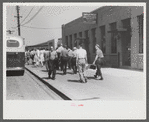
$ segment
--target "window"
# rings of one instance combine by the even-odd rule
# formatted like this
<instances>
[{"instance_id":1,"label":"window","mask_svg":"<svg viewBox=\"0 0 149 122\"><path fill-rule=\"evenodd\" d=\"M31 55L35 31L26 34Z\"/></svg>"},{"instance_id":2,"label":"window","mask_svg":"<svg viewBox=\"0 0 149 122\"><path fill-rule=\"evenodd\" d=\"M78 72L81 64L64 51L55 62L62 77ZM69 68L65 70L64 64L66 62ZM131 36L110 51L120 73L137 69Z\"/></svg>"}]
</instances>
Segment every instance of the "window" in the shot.
<instances>
[{"instance_id":1,"label":"window","mask_svg":"<svg viewBox=\"0 0 149 122\"><path fill-rule=\"evenodd\" d=\"M77 33L75 33L74 36L75 43L75 47L77 47L77 40L76 42L77 37Z\"/></svg>"},{"instance_id":2,"label":"window","mask_svg":"<svg viewBox=\"0 0 149 122\"><path fill-rule=\"evenodd\" d=\"M102 53L106 53L106 45L105 32L105 26L102 26L100 27L101 31L101 50L104 52Z\"/></svg>"},{"instance_id":3,"label":"window","mask_svg":"<svg viewBox=\"0 0 149 122\"><path fill-rule=\"evenodd\" d=\"M68 36L70 37L70 47L72 50L72 35Z\"/></svg>"},{"instance_id":4,"label":"window","mask_svg":"<svg viewBox=\"0 0 149 122\"><path fill-rule=\"evenodd\" d=\"M115 34L114 30L116 30L116 22L110 24L111 31L114 31L111 33L111 53L117 53L117 41L115 37L116 37L116 32Z\"/></svg>"},{"instance_id":5,"label":"window","mask_svg":"<svg viewBox=\"0 0 149 122\"><path fill-rule=\"evenodd\" d=\"M66 43L67 47L68 45L68 36L65 37Z\"/></svg>"},{"instance_id":6,"label":"window","mask_svg":"<svg viewBox=\"0 0 149 122\"><path fill-rule=\"evenodd\" d=\"M79 32L79 37L82 37L82 32Z\"/></svg>"},{"instance_id":7,"label":"window","mask_svg":"<svg viewBox=\"0 0 149 122\"><path fill-rule=\"evenodd\" d=\"M92 34L92 38L93 40L92 39L93 45L93 53L95 53L95 49L96 41L95 33L96 29L95 28L91 30Z\"/></svg>"},{"instance_id":8,"label":"window","mask_svg":"<svg viewBox=\"0 0 149 122\"><path fill-rule=\"evenodd\" d=\"M139 16L138 15L138 19L139 29L139 53L143 53L143 14Z\"/></svg>"},{"instance_id":9,"label":"window","mask_svg":"<svg viewBox=\"0 0 149 122\"><path fill-rule=\"evenodd\" d=\"M16 40L7 40L7 47L19 47L19 42Z\"/></svg>"}]
</instances>

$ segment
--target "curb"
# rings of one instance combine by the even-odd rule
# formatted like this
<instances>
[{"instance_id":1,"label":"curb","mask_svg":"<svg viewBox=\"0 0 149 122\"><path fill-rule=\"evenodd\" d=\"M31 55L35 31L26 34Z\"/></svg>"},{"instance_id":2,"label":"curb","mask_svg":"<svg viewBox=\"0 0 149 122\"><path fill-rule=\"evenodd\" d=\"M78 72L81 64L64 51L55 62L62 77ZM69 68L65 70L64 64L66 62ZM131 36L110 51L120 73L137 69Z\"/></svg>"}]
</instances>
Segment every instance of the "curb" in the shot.
<instances>
[{"instance_id":1,"label":"curb","mask_svg":"<svg viewBox=\"0 0 149 122\"><path fill-rule=\"evenodd\" d=\"M60 91L48 83L44 80L42 79L37 75L27 68L26 67L24 68L30 72L30 73L36 77L41 81L43 82L41 83L43 83L56 93L62 98L65 100L73 100L71 99Z\"/></svg>"}]
</instances>

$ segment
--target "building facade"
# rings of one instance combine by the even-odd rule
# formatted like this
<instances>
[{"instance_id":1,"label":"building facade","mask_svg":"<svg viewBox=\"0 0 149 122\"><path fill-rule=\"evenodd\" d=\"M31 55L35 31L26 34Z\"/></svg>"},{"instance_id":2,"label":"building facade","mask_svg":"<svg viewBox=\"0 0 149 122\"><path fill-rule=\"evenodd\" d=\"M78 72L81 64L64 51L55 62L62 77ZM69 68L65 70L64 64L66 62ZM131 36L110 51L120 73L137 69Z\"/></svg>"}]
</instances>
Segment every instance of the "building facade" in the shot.
<instances>
[{"instance_id":1,"label":"building facade","mask_svg":"<svg viewBox=\"0 0 149 122\"><path fill-rule=\"evenodd\" d=\"M72 47L77 46L79 42L75 41L78 37L82 39L84 43L84 47L87 51L88 57L88 63L92 63L95 57L95 45L96 43L100 45L105 57L106 65L112 67L132 68L135 69L143 69L143 17L144 19L143 11L143 7L141 6L105 6L107 7L102 7L94 11L93 11L89 13L93 13L97 15L96 22L95 24L88 24L84 23L82 17L76 19L64 25L62 25L62 42L72 48Z\"/></svg>"}]
</instances>

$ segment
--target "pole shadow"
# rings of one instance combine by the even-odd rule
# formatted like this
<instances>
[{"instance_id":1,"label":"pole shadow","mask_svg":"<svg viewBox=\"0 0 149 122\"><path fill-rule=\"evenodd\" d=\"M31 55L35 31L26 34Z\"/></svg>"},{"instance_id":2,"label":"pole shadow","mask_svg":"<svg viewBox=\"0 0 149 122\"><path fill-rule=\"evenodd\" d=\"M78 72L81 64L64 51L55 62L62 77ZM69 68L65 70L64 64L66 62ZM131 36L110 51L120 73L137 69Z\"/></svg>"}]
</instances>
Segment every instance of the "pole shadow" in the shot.
<instances>
[{"instance_id":1,"label":"pole shadow","mask_svg":"<svg viewBox=\"0 0 149 122\"><path fill-rule=\"evenodd\" d=\"M70 82L81 83L80 80L71 80L69 79L66 81Z\"/></svg>"}]
</instances>

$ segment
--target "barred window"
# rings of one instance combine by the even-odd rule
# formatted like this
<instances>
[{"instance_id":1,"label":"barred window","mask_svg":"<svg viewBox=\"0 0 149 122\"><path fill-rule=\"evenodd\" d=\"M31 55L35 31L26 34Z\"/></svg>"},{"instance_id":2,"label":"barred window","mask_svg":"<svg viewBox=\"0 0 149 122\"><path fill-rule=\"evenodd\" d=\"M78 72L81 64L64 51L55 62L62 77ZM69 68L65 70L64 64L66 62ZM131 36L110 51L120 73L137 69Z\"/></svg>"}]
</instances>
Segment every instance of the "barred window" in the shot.
<instances>
[{"instance_id":1,"label":"barred window","mask_svg":"<svg viewBox=\"0 0 149 122\"><path fill-rule=\"evenodd\" d=\"M79 37L82 37L82 32L79 32Z\"/></svg>"},{"instance_id":2,"label":"barred window","mask_svg":"<svg viewBox=\"0 0 149 122\"><path fill-rule=\"evenodd\" d=\"M144 19L143 15L144 14L138 16L139 32L139 53L143 53L143 19Z\"/></svg>"},{"instance_id":3,"label":"barred window","mask_svg":"<svg viewBox=\"0 0 149 122\"><path fill-rule=\"evenodd\" d=\"M70 37L70 47L72 50L72 35L68 36Z\"/></svg>"},{"instance_id":4,"label":"barred window","mask_svg":"<svg viewBox=\"0 0 149 122\"><path fill-rule=\"evenodd\" d=\"M103 27L100 27L101 31L101 48L104 54L105 52L106 54L106 45L105 32L105 26L101 26Z\"/></svg>"},{"instance_id":5,"label":"barred window","mask_svg":"<svg viewBox=\"0 0 149 122\"><path fill-rule=\"evenodd\" d=\"M66 45L68 46L68 36L65 37L66 41Z\"/></svg>"},{"instance_id":6,"label":"barred window","mask_svg":"<svg viewBox=\"0 0 149 122\"><path fill-rule=\"evenodd\" d=\"M114 30L116 30L116 22L110 24L111 31L114 31L112 32L111 35L111 53L117 53L117 42L116 37L115 39L116 33L115 34Z\"/></svg>"},{"instance_id":7,"label":"barred window","mask_svg":"<svg viewBox=\"0 0 149 122\"><path fill-rule=\"evenodd\" d=\"M95 33L96 29L95 28L91 30L92 34L92 38L93 40L92 39L93 45L93 53L95 53L95 48L96 40Z\"/></svg>"},{"instance_id":8,"label":"barred window","mask_svg":"<svg viewBox=\"0 0 149 122\"><path fill-rule=\"evenodd\" d=\"M75 43L75 47L77 47L77 40L76 42L77 37L77 33L75 33L74 36Z\"/></svg>"}]
</instances>

